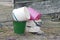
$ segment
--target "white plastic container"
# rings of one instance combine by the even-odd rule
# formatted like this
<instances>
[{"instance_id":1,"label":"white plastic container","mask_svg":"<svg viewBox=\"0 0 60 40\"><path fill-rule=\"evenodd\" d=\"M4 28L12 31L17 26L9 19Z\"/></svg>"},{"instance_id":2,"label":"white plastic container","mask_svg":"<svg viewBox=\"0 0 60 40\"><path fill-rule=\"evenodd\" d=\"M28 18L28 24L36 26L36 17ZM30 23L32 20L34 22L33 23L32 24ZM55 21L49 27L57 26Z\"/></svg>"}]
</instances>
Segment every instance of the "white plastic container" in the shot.
<instances>
[{"instance_id":1,"label":"white plastic container","mask_svg":"<svg viewBox=\"0 0 60 40\"><path fill-rule=\"evenodd\" d=\"M37 27L33 20L31 20L27 22L26 25L26 26L30 26L31 27L26 27L26 32L35 32L42 33L43 32L38 25ZM35 22L36 22L39 23L37 22L42 22L41 19L39 20L35 20Z\"/></svg>"},{"instance_id":2,"label":"white plastic container","mask_svg":"<svg viewBox=\"0 0 60 40\"><path fill-rule=\"evenodd\" d=\"M30 19L30 14L27 8L28 7L20 7L22 8L15 9L13 10L13 14L12 15L14 20L17 21L25 21Z\"/></svg>"}]
</instances>

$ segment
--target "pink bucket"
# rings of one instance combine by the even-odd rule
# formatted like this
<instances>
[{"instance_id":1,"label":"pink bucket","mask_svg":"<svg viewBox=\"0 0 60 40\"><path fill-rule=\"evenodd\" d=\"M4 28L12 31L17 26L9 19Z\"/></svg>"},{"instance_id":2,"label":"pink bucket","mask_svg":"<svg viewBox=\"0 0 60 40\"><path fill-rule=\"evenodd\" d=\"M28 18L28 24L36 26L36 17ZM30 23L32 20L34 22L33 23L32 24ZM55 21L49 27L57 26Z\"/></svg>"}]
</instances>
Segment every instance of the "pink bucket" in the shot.
<instances>
[{"instance_id":1,"label":"pink bucket","mask_svg":"<svg viewBox=\"0 0 60 40\"><path fill-rule=\"evenodd\" d=\"M41 17L41 13L38 12L32 8L29 7L28 9L30 13L30 20L39 20Z\"/></svg>"}]
</instances>

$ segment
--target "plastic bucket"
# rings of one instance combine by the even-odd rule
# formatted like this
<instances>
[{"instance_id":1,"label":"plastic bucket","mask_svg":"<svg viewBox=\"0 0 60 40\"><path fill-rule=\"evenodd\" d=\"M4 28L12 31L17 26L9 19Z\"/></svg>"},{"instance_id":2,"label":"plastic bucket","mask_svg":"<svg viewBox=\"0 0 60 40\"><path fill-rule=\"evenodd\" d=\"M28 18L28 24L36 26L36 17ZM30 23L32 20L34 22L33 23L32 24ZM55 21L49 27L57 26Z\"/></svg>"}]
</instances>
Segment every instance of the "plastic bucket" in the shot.
<instances>
[{"instance_id":1,"label":"plastic bucket","mask_svg":"<svg viewBox=\"0 0 60 40\"><path fill-rule=\"evenodd\" d=\"M13 21L14 31L15 33L20 34L24 34L25 31L26 21L19 22L17 21Z\"/></svg>"},{"instance_id":2,"label":"plastic bucket","mask_svg":"<svg viewBox=\"0 0 60 40\"><path fill-rule=\"evenodd\" d=\"M28 9L30 13L30 20L39 20L41 16L41 13L38 12L34 9L30 7L28 7Z\"/></svg>"},{"instance_id":3,"label":"plastic bucket","mask_svg":"<svg viewBox=\"0 0 60 40\"><path fill-rule=\"evenodd\" d=\"M15 9L14 9L12 14L14 21L26 21L30 19L30 14L27 7L23 7Z\"/></svg>"}]
</instances>

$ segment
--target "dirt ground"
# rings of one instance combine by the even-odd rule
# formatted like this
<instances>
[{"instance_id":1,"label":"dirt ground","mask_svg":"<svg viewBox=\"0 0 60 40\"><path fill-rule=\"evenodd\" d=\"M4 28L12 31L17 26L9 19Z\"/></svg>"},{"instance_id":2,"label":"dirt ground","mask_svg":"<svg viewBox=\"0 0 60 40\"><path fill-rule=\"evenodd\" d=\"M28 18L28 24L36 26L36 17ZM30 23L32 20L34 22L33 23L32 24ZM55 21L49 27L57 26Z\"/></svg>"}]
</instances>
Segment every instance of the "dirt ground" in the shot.
<instances>
[{"instance_id":1,"label":"dirt ground","mask_svg":"<svg viewBox=\"0 0 60 40\"><path fill-rule=\"evenodd\" d=\"M13 31L13 26L12 21L8 22L6 21L11 20L12 20L12 18L11 13L13 8L9 6L0 5L0 40L60 40L60 24L59 26L60 23L55 23L48 20L49 21L44 20L46 21L43 21L43 25L45 26L41 27L41 31L42 30L46 33L42 35L34 35L29 33L25 33L25 35L23 35L15 34ZM1 27L1 25L2 25L2 26ZM51 26L51 27L50 28L50 26ZM53 26L54 26L54 27L53 28ZM56 27L55 28L55 26L56 26ZM58 26L58 27L57 28L57 26Z\"/></svg>"}]
</instances>

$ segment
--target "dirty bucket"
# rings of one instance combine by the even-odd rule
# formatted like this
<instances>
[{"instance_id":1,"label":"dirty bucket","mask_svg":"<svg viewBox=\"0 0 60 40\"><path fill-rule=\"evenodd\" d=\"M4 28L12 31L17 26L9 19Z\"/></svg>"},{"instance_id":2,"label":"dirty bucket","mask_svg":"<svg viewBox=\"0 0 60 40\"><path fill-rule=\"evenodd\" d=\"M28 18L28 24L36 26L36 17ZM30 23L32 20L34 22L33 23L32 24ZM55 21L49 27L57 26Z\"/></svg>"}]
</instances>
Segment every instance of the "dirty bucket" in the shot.
<instances>
[{"instance_id":1,"label":"dirty bucket","mask_svg":"<svg viewBox=\"0 0 60 40\"><path fill-rule=\"evenodd\" d=\"M24 34L25 31L26 21L19 22L17 21L13 21L14 31L15 33L20 34Z\"/></svg>"}]
</instances>

